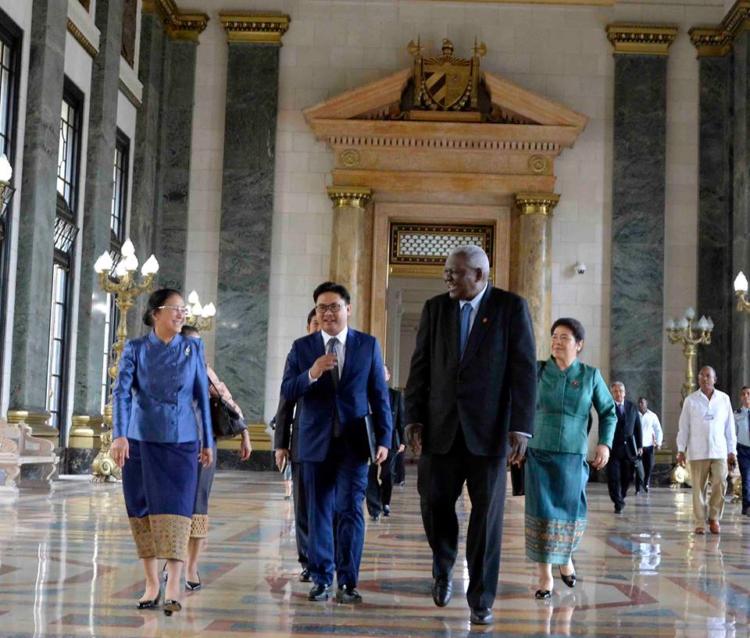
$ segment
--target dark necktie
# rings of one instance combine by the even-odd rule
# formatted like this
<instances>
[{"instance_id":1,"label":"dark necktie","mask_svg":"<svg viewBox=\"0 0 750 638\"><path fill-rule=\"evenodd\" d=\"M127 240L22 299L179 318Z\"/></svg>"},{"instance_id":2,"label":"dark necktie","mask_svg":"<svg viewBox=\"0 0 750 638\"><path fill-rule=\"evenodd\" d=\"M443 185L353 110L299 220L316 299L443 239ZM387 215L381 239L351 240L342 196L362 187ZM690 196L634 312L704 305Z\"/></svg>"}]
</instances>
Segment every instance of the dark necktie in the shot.
<instances>
[{"instance_id":1,"label":"dark necktie","mask_svg":"<svg viewBox=\"0 0 750 638\"><path fill-rule=\"evenodd\" d=\"M334 438L338 438L341 434L341 430L337 407L336 398L334 395L333 412L333 434ZM338 359L339 354L338 347L339 342L337 338L333 337L329 341L327 345L327 354L335 354ZM330 371L331 378L334 389L336 392L339 381L339 375L338 360L336 364Z\"/></svg>"},{"instance_id":2,"label":"dark necktie","mask_svg":"<svg viewBox=\"0 0 750 638\"><path fill-rule=\"evenodd\" d=\"M617 404L617 413L618 417L622 418L624 415L624 405L622 404Z\"/></svg>"},{"instance_id":3,"label":"dark necktie","mask_svg":"<svg viewBox=\"0 0 750 638\"><path fill-rule=\"evenodd\" d=\"M470 322L472 307L470 303L465 303L460 312L460 358L462 358L467 344L470 331Z\"/></svg>"}]
</instances>

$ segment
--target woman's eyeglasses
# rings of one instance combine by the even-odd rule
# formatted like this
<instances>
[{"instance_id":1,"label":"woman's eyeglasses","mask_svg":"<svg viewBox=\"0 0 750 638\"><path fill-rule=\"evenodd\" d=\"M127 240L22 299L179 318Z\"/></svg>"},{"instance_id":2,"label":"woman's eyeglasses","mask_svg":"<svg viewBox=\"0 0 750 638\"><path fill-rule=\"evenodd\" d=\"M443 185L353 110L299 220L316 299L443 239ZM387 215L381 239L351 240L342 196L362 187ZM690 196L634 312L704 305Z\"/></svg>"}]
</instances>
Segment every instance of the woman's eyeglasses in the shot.
<instances>
[{"instance_id":1,"label":"woman's eyeglasses","mask_svg":"<svg viewBox=\"0 0 750 638\"><path fill-rule=\"evenodd\" d=\"M167 305L163 305L158 307L159 310L168 310L176 314L188 315L190 309L186 306Z\"/></svg>"}]
</instances>

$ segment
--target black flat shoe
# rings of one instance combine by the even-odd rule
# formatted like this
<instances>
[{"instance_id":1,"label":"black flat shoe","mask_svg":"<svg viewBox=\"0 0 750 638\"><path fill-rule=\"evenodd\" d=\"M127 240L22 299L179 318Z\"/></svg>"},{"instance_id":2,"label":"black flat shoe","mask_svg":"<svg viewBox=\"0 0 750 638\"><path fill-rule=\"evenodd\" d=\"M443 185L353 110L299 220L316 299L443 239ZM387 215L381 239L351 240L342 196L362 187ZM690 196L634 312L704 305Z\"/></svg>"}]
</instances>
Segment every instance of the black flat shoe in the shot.
<instances>
[{"instance_id":1,"label":"black flat shoe","mask_svg":"<svg viewBox=\"0 0 750 638\"><path fill-rule=\"evenodd\" d=\"M451 578L436 578L433 580L432 591L433 602L439 607L445 607L450 602L452 595L452 582Z\"/></svg>"},{"instance_id":2,"label":"black flat shoe","mask_svg":"<svg viewBox=\"0 0 750 638\"><path fill-rule=\"evenodd\" d=\"M383 510L383 516L385 517L389 517L390 515L391 510L390 505L384 505Z\"/></svg>"},{"instance_id":3,"label":"black flat shoe","mask_svg":"<svg viewBox=\"0 0 750 638\"><path fill-rule=\"evenodd\" d=\"M565 585L571 588L575 587L577 581L577 577L575 572L569 575L563 574L560 565L559 570L560 576Z\"/></svg>"},{"instance_id":4,"label":"black flat shoe","mask_svg":"<svg viewBox=\"0 0 750 638\"><path fill-rule=\"evenodd\" d=\"M182 608L180 602L176 600L165 599L163 609L165 616L171 616L175 612L179 612Z\"/></svg>"},{"instance_id":5,"label":"black flat shoe","mask_svg":"<svg viewBox=\"0 0 750 638\"><path fill-rule=\"evenodd\" d=\"M299 581L302 582L311 582L311 574L308 568L306 566L301 572L299 576Z\"/></svg>"},{"instance_id":6,"label":"black flat shoe","mask_svg":"<svg viewBox=\"0 0 750 638\"><path fill-rule=\"evenodd\" d=\"M544 599L550 599L551 597L551 591L549 590L540 590L542 589L535 591L535 599L541 600Z\"/></svg>"},{"instance_id":7,"label":"black flat shoe","mask_svg":"<svg viewBox=\"0 0 750 638\"><path fill-rule=\"evenodd\" d=\"M344 586L339 586L336 593L336 601L341 604L358 604L362 602L362 597L355 586L346 585Z\"/></svg>"},{"instance_id":8,"label":"black flat shoe","mask_svg":"<svg viewBox=\"0 0 750 638\"><path fill-rule=\"evenodd\" d=\"M487 608L471 608L470 621L472 624L483 625L488 625L493 623L494 619L493 614L491 609Z\"/></svg>"},{"instance_id":9,"label":"black flat shoe","mask_svg":"<svg viewBox=\"0 0 750 638\"><path fill-rule=\"evenodd\" d=\"M198 581L196 582L186 580L186 590L191 591L198 591L202 589L202 585L199 574L198 575Z\"/></svg>"},{"instance_id":10,"label":"black flat shoe","mask_svg":"<svg viewBox=\"0 0 750 638\"><path fill-rule=\"evenodd\" d=\"M160 601L161 595L161 589L157 594L156 598L152 600L142 600L138 602L137 608L140 610L154 609L158 607Z\"/></svg>"},{"instance_id":11,"label":"black flat shoe","mask_svg":"<svg viewBox=\"0 0 750 638\"><path fill-rule=\"evenodd\" d=\"M308 600L317 602L329 600L331 589L330 585L315 584L310 591L308 595Z\"/></svg>"}]
</instances>

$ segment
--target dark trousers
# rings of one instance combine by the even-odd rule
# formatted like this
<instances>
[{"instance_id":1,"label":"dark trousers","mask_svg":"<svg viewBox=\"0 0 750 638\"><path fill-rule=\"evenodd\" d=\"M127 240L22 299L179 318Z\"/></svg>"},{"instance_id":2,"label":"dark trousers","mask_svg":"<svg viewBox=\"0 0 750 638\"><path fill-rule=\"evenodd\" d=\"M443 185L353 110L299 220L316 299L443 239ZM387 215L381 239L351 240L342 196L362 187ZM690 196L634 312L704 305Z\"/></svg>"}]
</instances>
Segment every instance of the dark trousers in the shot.
<instances>
[{"instance_id":1,"label":"dark trousers","mask_svg":"<svg viewBox=\"0 0 750 638\"><path fill-rule=\"evenodd\" d=\"M467 599L471 607L492 607L496 594L499 571L506 478L505 457L485 457L471 454L466 447L460 428L451 450L446 454L432 454L422 451L418 468L418 489L424 528L433 553L433 578L450 578L457 555L459 529L455 506L466 482L471 501L471 511L467 533L466 552L469 576Z\"/></svg>"},{"instance_id":2,"label":"dark trousers","mask_svg":"<svg viewBox=\"0 0 750 638\"><path fill-rule=\"evenodd\" d=\"M315 584L332 585L335 567L338 586L357 585L364 540L365 527L362 504L367 482L367 462L356 453L344 438L337 438L332 441L326 459L321 462L303 462L302 472L308 517L308 543L307 548L308 568Z\"/></svg>"},{"instance_id":3,"label":"dark trousers","mask_svg":"<svg viewBox=\"0 0 750 638\"><path fill-rule=\"evenodd\" d=\"M741 444L737 444L737 457L742 483L742 511L747 512L750 508L750 447Z\"/></svg>"},{"instance_id":4,"label":"dark trousers","mask_svg":"<svg viewBox=\"0 0 750 638\"><path fill-rule=\"evenodd\" d=\"M642 459L644 474L644 478L642 482L637 473L635 477L636 485L636 491L638 491L644 487L650 488L650 479L655 462L655 446L644 446L643 449Z\"/></svg>"},{"instance_id":5,"label":"dark trousers","mask_svg":"<svg viewBox=\"0 0 750 638\"><path fill-rule=\"evenodd\" d=\"M393 452L389 450L389 454L385 461L380 465L380 480L378 480L378 465L374 464L370 464L368 472L368 480L366 492L366 502L368 513L372 516L379 516L386 505L390 505L392 495L393 483Z\"/></svg>"},{"instance_id":6,"label":"dark trousers","mask_svg":"<svg viewBox=\"0 0 750 638\"><path fill-rule=\"evenodd\" d=\"M308 537L308 522L307 505L304 490L304 482L301 462L296 462L292 464L292 479L293 501L295 521L295 535L298 554L298 561L303 567L307 567L308 561L307 553Z\"/></svg>"},{"instance_id":7,"label":"dark trousers","mask_svg":"<svg viewBox=\"0 0 750 638\"><path fill-rule=\"evenodd\" d=\"M394 457L394 483L400 484L405 482L405 452L399 452Z\"/></svg>"},{"instance_id":8,"label":"dark trousers","mask_svg":"<svg viewBox=\"0 0 750 638\"><path fill-rule=\"evenodd\" d=\"M608 482L609 495L616 508L623 508L628 489L631 483L634 472L634 464L626 454L612 454L606 467Z\"/></svg>"}]
</instances>

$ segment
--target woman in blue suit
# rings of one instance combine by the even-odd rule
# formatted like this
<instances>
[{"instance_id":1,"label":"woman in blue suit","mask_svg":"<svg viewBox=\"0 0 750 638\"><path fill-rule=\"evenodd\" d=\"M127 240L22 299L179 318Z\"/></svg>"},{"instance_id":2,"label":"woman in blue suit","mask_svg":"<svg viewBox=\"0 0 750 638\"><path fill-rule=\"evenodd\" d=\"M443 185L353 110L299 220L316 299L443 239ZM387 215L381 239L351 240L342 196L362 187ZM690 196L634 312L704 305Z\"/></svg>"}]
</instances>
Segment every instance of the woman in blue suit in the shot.
<instances>
[{"instance_id":1,"label":"woman in blue suit","mask_svg":"<svg viewBox=\"0 0 750 638\"><path fill-rule=\"evenodd\" d=\"M157 560L166 558L168 577L163 608L166 616L181 609L179 598L183 562L186 558L198 478L197 457L205 468L213 462L211 422L208 383L202 341L182 337L180 333L187 311L180 292L170 289L161 289L151 294L143 320L153 330L146 336L127 342L121 357L118 377L113 390L114 416L111 456L123 472L123 489L131 530L144 568L146 580L145 592L138 604L139 610L158 607L161 594Z\"/></svg>"}]
</instances>

